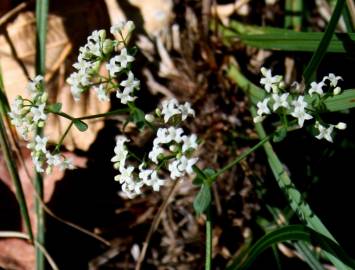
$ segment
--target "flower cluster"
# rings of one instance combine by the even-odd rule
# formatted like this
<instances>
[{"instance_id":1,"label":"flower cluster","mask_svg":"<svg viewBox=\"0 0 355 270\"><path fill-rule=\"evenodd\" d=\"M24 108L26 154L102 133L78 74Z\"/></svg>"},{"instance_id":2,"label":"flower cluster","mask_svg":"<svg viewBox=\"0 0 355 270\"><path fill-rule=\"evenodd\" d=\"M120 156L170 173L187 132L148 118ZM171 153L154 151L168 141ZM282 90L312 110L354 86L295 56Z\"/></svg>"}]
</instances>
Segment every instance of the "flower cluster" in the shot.
<instances>
[{"instance_id":1,"label":"flower cluster","mask_svg":"<svg viewBox=\"0 0 355 270\"><path fill-rule=\"evenodd\" d=\"M302 128L306 120L316 119L314 126L319 132L315 137L318 139L325 139L330 142L333 142L332 135L334 128L342 130L346 128L346 123L339 122L337 125L327 124L320 118L318 108L329 97L340 94L341 89L338 85L339 80L342 80L342 78L331 73L327 76L325 76L321 82L312 82L309 89L305 95L297 94L292 94L284 91L285 83L281 80L283 79L281 75L272 76L271 70L267 70L264 66L261 70L263 76L259 83L264 86L264 88L267 94L265 98L257 103L257 116L253 118L255 123L263 121L265 117L273 112L279 114L283 120L288 115L289 115L297 119L298 125ZM325 93L324 87L328 87L332 91L326 91Z\"/></svg>"},{"instance_id":2,"label":"flower cluster","mask_svg":"<svg viewBox=\"0 0 355 270\"><path fill-rule=\"evenodd\" d=\"M190 115L195 115L194 111L189 103L179 105L176 99L163 102L163 108L155 110L155 116L151 115L146 116L147 121L152 122L149 124L165 125L157 128L156 137L153 141L153 145L152 149L148 154L148 158L140 163L137 171L133 165L127 165L127 157L136 157L128 151L125 143L129 141L125 136L118 136L116 139L115 155L111 160L114 164L114 168L118 169L120 173L114 179L122 184L122 191L128 198L132 198L142 193L141 189L144 185L152 187L154 191L159 191L160 187L166 184L166 180L160 179L159 174L162 169L167 170L170 174L171 179L175 180L184 176L193 174L193 167L199 159L192 156L198 146L197 136L194 134L188 135L184 135L184 130L177 126ZM175 123L170 125L171 121Z\"/></svg>"},{"instance_id":3,"label":"flower cluster","mask_svg":"<svg viewBox=\"0 0 355 270\"><path fill-rule=\"evenodd\" d=\"M58 154L51 154L46 148L48 138L37 135L34 137L37 128L43 127L46 119L47 119L46 104L48 96L42 89L43 77L38 75L34 80L29 83L27 89L30 95L30 99L25 99L18 95L13 102L11 108L13 109L8 114L11 120L11 122L16 128L16 129L25 141L29 141L28 147L31 151L31 156L37 172L44 172L44 167L46 167L46 173L51 173L53 166L57 166L64 170L73 168L71 161ZM31 138L35 137L31 142Z\"/></svg>"},{"instance_id":4,"label":"flower cluster","mask_svg":"<svg viewBox=\"0 0 355 270\"><path fill-rule=\"evenodd\" d=\"M135 100L134 91L139 89L140 84L130 69L130 63L134 61L134 56L130 54L129 50L126 45L126 41L131 33L134 29L134 25L132 21L122 22L112 26L110 30L111 34L119 38L114 40L107 38L106 30L95 30L87 39L87 43L79 49L80 53L78 57L78 61L72 66L77 70L71 74L67 80L71 87L71 90L74 100L79 101L81 94L93 87L100 101L110 101L110 92L116 92L116 97L120 99L121 103L126 104ZM119 83L118 78L122 79L122 75L127 78ZM100 70L101 66L106 66L106 71ZM116 52L119 52L118 56Z\"/></svg>"}]
</instances>

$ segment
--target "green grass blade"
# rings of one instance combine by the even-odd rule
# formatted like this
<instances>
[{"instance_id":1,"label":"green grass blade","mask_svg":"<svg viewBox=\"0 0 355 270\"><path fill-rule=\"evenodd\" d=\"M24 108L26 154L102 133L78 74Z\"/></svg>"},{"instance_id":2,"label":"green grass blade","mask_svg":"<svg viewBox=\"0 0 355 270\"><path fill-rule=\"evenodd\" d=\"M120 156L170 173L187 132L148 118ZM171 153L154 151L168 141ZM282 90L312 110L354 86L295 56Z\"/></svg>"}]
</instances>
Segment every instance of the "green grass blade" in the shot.
<instances>
[{"instance_id":1,"label":"green grass blade","mask_svg":"<svg viewBox=\"0 0 355 270\"><path fill-rule=\"evenodd\" d=\"M303 0L285 0L285 20L284 27L287 28L292 28L296 30L296 31L300 31L302 27L302 22Z\"/></svg>"},{"instance_id":2,"label":"green grass blade","mask_svg":"<svg viewBox=\"0 0 355 270\"><path fill-rule=\"evenodd\" d=\"M280 187L284 192L288 199L291 207L296 213L300 219L313 229L335 241L335 238L330 233L321 221L313 212L307 202L303 199L301 194L294 185L288 175L269 142L266 142L263 146L267 156L269 164L277 182ZM258 87L251 83L234 67L231 67L228 73L229 77L235 81L241 89L245 91L248 94L254 92L260 93ZM262 139L266 137L266 134L261 124L259 123L255 125L258 136ZM341 262L329 254L329 258L335 266L341 269L348 269ZM252 106L251 111L253 117L256 117L256 110ZM251 100L255 99L255 95L251 96Z\"/></svg>"},{"instance_id":3,"label":"green grass blade","mask_svg":"<svg viewBox=\"0 0 355 270\"><path fill-rule=\"evenodd\" d=\"M46 42L47 26L47 21L49 4L49 0L36 0L36 27L37 31L36 56L36 71L37 75L45 75ZM36 172L35 183L35 187L39 198L35 197L35 204L37 220L37 242L43 246L45 245L45 228L44 211L41 205L41 200L44 194L43 185L43 180L42 175ZM36 247L36 270L45 270L45 260L43 252L40 248ZM41 134L43 130L38 129L36 134ZM44 91L44 84L41 89Z\"/></svg>"},{"instance_id":4,"label":"green grass blade","mask_svg":"<svg viewBox=\"0 0 355 270\"><path fill-rule=\"evenodd\" d=\"M265 27L246 25L232 20L229 27L219 26L219 29L222 35L222 38L226 44L230 44L234 40L240 40L247 45L258 48L284 51L313 52L317 49L324 34L323 32L298 32L293 30L289 30L281 28L269 27ZM355 33L338 33L330 37L332 38L326 51L333 53L346 53L354 55L354 51Z\"/></svg>"},{"instance_id":5,"label":"green grass blade","mask_svg":"<svg viewBox=\"0 0 355 270\"><path fill-rule=\"evenodd\" d=\"M346 253L339 245L332 240L325 236L315 231L308 227L301 225L288 225L275 230L265 235L261 238L251 247L249 251L244 258L238 258L231 266L226 269L228 270L232 270L236 269L240 270L244 269L248 269L255 259L264 251L268 248L275 244L280 242L300 240L318 245L324 250L341 261L350 267L355 268L355 261L350 257Z\"/></svg>"},{"instance_id":6,"label":"green grass blade","mask_svg":"<svg viewBox=\"0 0 355 270\"><path fill-rule=\"evenodd\" d=\"M321 40L317 49L314 53L303 74L305 85L308 85L310 82L325 54L331 41L333 34L335 31L338 22L343 10L345 3L346 0L338 0L336 4L335 8L328 25Z\"/></svg>"}]
</instances>

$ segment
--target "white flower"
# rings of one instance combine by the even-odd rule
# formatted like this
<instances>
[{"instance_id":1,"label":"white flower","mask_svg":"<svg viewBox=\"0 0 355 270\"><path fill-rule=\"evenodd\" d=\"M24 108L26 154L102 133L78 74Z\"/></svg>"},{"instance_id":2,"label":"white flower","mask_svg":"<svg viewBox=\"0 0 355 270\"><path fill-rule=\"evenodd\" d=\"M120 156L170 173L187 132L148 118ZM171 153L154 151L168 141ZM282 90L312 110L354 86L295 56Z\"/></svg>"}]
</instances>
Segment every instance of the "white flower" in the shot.
<instances>
[{"instance_id":1,"label":"white flower","mask_svg":"<svg viewBox=\"0 0 355 270\"><path fill-rule=\"evenodd\" d=\"M23 100L21 96L17 96L14 100L12 104L11 105L11 109L12 109L11 111L15 114L21 114L21 111L23 107Z\"/></svg>"},{"instance_id":2,"label":"white flower","mask_svg":"<svg viewBox=\"0 0 355 270\"><path fill-rule=\"evenodd\" d=\"M37 151L43 151L41 152L45 153L47 152L46 147L47 141L48 143L48 139L47 137L43 137L43 138L38 135L36 135L34 144L35 142L34 150Z\"/></svg>"},{"instance_id":3,"label":"white flower","mask_svg":"<svg viewBox=\"0 0 355 270\"><path fill-rule=\"evenodd\" d=\"M324 86L324 82L323 81L319 83L313 82L311 83L311 87L309 91L308 90L309 95L313 96L311 95L314 93L316 93L320 95L321 97L324 94L323 91L322 87Z\"/></svg>"},{"instance_id":4,"label":"white flower","mask_svg":"<svg viewBox=\"0 0 355 270\"><path fill-rule=\"evenodd\" d=\"M127 91L127 93L133 92L134 89L139 89L140 83L140 81L135 79L134 76L134 74L130 71L129 70L128 77L128 78L120 83L120 85L124 87L124 91Z\"/></svg>"},{"instance_id":5,"label":"white flower","mask_svg":"<svg viewBox=\"0 0 355 270\"><path fill-rule=\"evenodd\" d=\"M32 160L35 166L35 170L39 173L45 172L44 171L44 170L42 166L43 166L43 160L36 156L34 156L33 155Z\"/></svg>"},{"instance_id":6,"label":"white flower","mask_svg":"<svg viewBox=\"0 0 355 270\"><path fill-rule=\"evenodd\" d=\"M149 159L153 161L154 163L158 164L158 159L159 155L163 154L164 153L164 149L161 147L157 145L154 145L152 150L150 151L148 155Z\"/></svg>"},{"instance_id":7,"label":"white flower","mask_svg":"<svg viewBox=\"0 0 355 270\"><path fill-rule=\"evenodd\" d=\"M183 143L182 147L182 151L184 154L187 150L192 149L196 149L198 146L197 142L197 138L196 134L192 134L189 136L183 136L182 139Z\"/></svg>"},{"instance_id":8,"label":"white flower","mask_svg":"<svg viewBox=\"0 0 355 270\"><path fill-rule=\"evenodd\" d=\"M36 123L41 120L43 120L43 121L47 119L47 115L44 112L45 104L42 104L38 106L38 109L37 107L33 107L31 108L31 112L33 115L33 121Z\"/></svg>"},{"instance_id":9,"label":"white flower","mask_svg":"<svg viewBox=\"0 0 355 270\"><path fill-rule=\"evenodd\" d=\"M178 108L178 103L176 99L171 99L169 100L164 100L162 103L162 112L161 112L164 117L164 122L167 123L172 116L176 115L181 113L179 109Z\"/></svg>"},{"instance_id":10,"label":"white flower","mask_svg":"<svg viewBox=\"0 0 355 270\"><path fill-rule=\"evenodd\" d=\"M132 173L134 169L133 165L126 168L122 166L121 165L120 170L119 168L120 174L115 176L115 180L120 182L122 184L126 182L126 183L130 183L133 182Z\"/></svg>"},{"instance_id":11,"label":"white flower","mask_svg":"<svg viewBox=\"0 0 355 270\"><path fill-rule=\"evenodd\" d=\"M274 101L273 107L273 111L275 111L280 107L289 108L289 103L288 105L287 99L289 95L289 93L285 93L281 95L276 94L272 94L272 97Z\"/></svg>"},{"instance_id":12,"label":"white flower","mask_svg":"<svg viewBox=\"0 0 355 270\"><path fill-rule=\"evenodd\" d=\"M118 57L117 55L117 60L120 64L121 68L127 68L127 64L134 61L134 57L130 55L127 53L127 49L125 48L124 47L121 51L120 55Z\"/></svg>"},{"instance_id":13,"label":"white flower","mask_svg":"<svg viewBox=\"0 0 355 270\"><path fill-rule=\"evenodd\" d=\"M119 56L114 56L116 57L111 58L108 64L106 64L106 68L109 72L110 76L113 77L124 68L120 66L122 65L119 65Z\"/></svg>"},{"instance_id":14,"label":"white flower","mask_svg":"<svg viewBox=\"0 0 355 270\"><path fill-rule=\"evenodd\" d=\"M178 109L179 109L181 113L181 118L183 122L189 115L190 115L194 117L195 115L195 111L191 108L191 104L189 102L185 102L183 105L179 105Z\"/></svg>"},{"instance_id":15,"label":"white flower","mask_svg":"<svg viewBox=\"0 0 355 270\"><path fill-rule=\"evenodd\" d=\"M324 77L323 80L324 81L328 79L330 82L330 86L335 87L337 86L339 80L343 80L341 76L335 76L335 74L331 73L329 73L329 75Z\"/></svg>"},{"instance_id":16,"label":"white flower","mask_svg":"<svg viewBox=\"0 0 355 270\"><path fill-rule=\"evenodd\" d=\"M309 120L313 118L310 114L306 113L305 109L301 107L298 107L294 109L294 111L290 114L294 117L298 119L298 124L302 129L305 120Z\"/></svg>"},{"instance_id":17,"label":"white flower","mask_svg":"<svg viewBox=\"0 0 355 270\"><path fill-rule=\"evenodd\" d=\"M151 182L149 176L152 174L153 170L149 169L142 169L140 165L140 167L139 178L142 179L143 183L144 183L149 186L151 185Z\"/></svg>"},{"instance_id":18,"label":"white flower","mask_svg":"<svg viewBox=\"0 0 355 270\"><path fill-rule=\"evenodd\" d=\"M27 89L33 98L36 94L37 94L39 89L38 89L40 84L43 80L43 76L39 75L37 75L32 81L28 83L27 88Z\"/></svg>"},{"instance_id":19,"label":"white flower","mask_svg":"<svg viewBox=\"0 0 355 270\"><path fill-rule=\"evenodd\" d=\"M182 142L182 138L183 130L182 128L169 127L167 131L167 136L166 140L169 142L174 141L178 143Z\"/></svg>"},{"instance_id":20,"label":"white flower","mask_svg":"<svg viewBox=\"0 0 355 270\"><path fill-rule=\"evenodd\" d=\"M47 152L46 155L47 161L46 161L49 167L50 166L57 166L62 163L62 162L61 158L59 154L52 155L50 152Z\"/></svg>"},{"instance_id":21,"label":"white flower","mask_svg":"<svg viewBox=\"0 0 355 270\"><path fill-rule=\"evenodd\" d=\"M60 170L62 170L62 171L67 169L71 170L75 169L75 167L73 163L73 159L71 158L65 158L59 165Z\"/></svg>"},{"instance_id":22,"label":"white flower","mask_svg":"<svg viewBox=\"0 0 355 270\"><path fill-rule=\"evenodd\" d=\"M163 186L165 185L165 181L164 180L159 178L157 173L155 170L150 176L149 182L148 186L152 186L154 191L159 191L161 186Z\"/></svg>"},{"instance_id":23,"label":"white flower","mask_svg":"<svg viewBox=\"0 0 355 270\"><path fill-rule=\"evenodd\" d=\"M124 20L120 20L119 22L111 26L110 29L111 34L113 34L113 35L121 33L125 25L125 21Z\"/></svg>"},{"instance_id":24,"label":"white flower","mask_svg":"<svg viewBox=\"0 0 355 270\"><path fill-rule=\"evenodd\" d=\"M329 127L327 128L318 123L316 123L316 125L319 131L319 134L316 136L315 137L320 140L321 139L325 139L330 142L333 142L332 134L334 127L334 125L329 125Z\"/></svg>"},{"instance_id":25,"label":"white flower","mask_svg":"<svg viewBox=\"0 0 355 270\"><path fill-rule=\"evenodd\" d=\"M186 156L182 156L181 158L176 160L169 164L168 168L170 172L170 175L172 179L175 179L182 176L186 173L188 174L192 174L193 172L193 166L198 160L198 158L192 158L188 159Z\"/></svg>"},{"instance_id":26,"label":"white flower","mask_svg":"<svg viewBox=\"0 0 355 270\"><path fill-rule=\"evenodd\" d=\"M265 78L261 78L260 83L262 85L264 85L264 89L269 93L271 92L271 90L275 93L276 93L278 89L277 84L281 82L282 78L282 76L276 75L277 76L272 76L271 70L263 67L262 69L261 67L261 72L264 77Z\"/></svg>"},{"instance_id":27,"label":"white flower","mask_svg":"<svg viewBox=\"0 0 355 270\"><path fill-rule=\"evenodd\" d=\"M129 102L135 101L134 100L138 97L129 95L131 94L131 90L128 88L126 88L122 91L124 92L120 92L119 89L116 93L116 97L119 98L122 104L127 104Z\"/></svg>"},{"instance_id":28,"label":"white flower","mask_svg":"<svg viewBox=\"0 0 355 270\"><path fill-rule=\"evenodd\" d=\"M304 96L300 95L297 100L292 101L291 104L294 106L295 110L303 110L308 106L307 102L304 101Z\"/></svg>"},{"instance_id":29,"label":"white flower","mask_svg":"<svg viewBox=\"0 0 355 270\"><path fill-rule=\"evenodd\" d=\"M165 144L170 143L171 141L171 136L169 136L169 132L167 128L159 128L157 132L157 135L153 142L153 145L156 146L162 143Z\"/></svg>"},{"instance_id":30,"label":"white flower","mask_svg":"<svg viewBox=\"0 0 355 270\"><path fill-rule=\"evenodd\" d=\"M100 84L99 87L94 87L95 92L96 91L98 99L103 102L108 101L110 101L110 98L103 84Z\"/></svg>"},{"instance_id":31,"label":"white flower","mask_svg":"<svg viewBox=\"0 0 355 270\"><path fill-rule=\"evenodd\" d=\"M270 109L269 111L268 105L267 105L270 99L271 98L266 98L262 101L259 101L257 104L258 109L257 112L258 115L261 116L264 114L270 114Z\"/></svg>"}]
</instances>

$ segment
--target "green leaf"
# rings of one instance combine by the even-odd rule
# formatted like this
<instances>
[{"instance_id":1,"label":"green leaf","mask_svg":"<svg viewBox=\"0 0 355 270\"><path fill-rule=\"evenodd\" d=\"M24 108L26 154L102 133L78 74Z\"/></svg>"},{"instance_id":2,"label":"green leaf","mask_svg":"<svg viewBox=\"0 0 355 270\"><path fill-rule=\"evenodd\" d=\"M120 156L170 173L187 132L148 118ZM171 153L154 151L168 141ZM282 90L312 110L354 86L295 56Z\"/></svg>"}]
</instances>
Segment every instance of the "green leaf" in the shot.
<instances>
[{"instance_id":1,"label":"green leaf","mask_svg":"<svg viewBox=\"0 0 355 270\"><path fill-rule=\"evenodd\" d=\"M355 89L347 89L349 90L344 90L341 94L328 98L325 102L325 104L328 110L332 112L336 111L340 111L350 109L355 107Z\"/></svg>"},{"instance_id":2,"label":"green leaf","mask_svg":"<svg viewBox=\"0 0 355 270\"><path fill-rule=\"evenodd\" d=\"M84 122L78 119L74 119L76 120L73 120L73 122L77 129L82 132L86 131L88 129L88 125Z\"/></svg>"},{"instance_id":3,"label":"green leaf","mask_svg":"<svg viewBox=\"0 0 355 270\"><path fill-rule=\"evenodd\" d=\"M51 112L56 113L60 112L62 107L62 103L56 103L49 105L48 108Z\"/></svg>"},{"instance_id":4,"label":"green leaf","mask_svg":"<svg viewBox=\"0 0 355 270\"><path fill-rule=\"evenodd\" d=\"M328 25L320 42L309 63L304 71L303 76L305 84L307 86L310 82L325 54L331 42L332 37L337 25L346 1L347 0L337 0L335 8Z\"/></svg>"},{"instance_id":5,"label":"green leaf","mask_svg":"<svg viewBox=\"0 0 355 270\"><path fill-rule=\"evenodd\" d=\"M206 184L203 184L195 199L193 203L194 209L197 214L198 215L202 214L207 209L211 202L211 193L210 186Z\"/></svg>"},{"instance_id":6,"label":"green leaf","mask_svg":"<svg viewBox=\"0 0 355 270\"><path fill-rule=\"evenodd\" d=\"M287 127L283 127L279 129L278 129L275 133L273 137L273 142L279 142L283 140L287 135Z\"/></svg>"},{"instance_id":7,"label":"green leaf","mask_svg":"<svg viewBox=\"0 0 355 270\"><path fill-rule=\"evenodd\" d=\"M275 230L265 235L254 244L242 258L238 257L227 269L228 270L239 269L237 270L248 269L255 259L264 251L269 247L280 242L300 240L308 242L316 245L321 247L321 248L340 260L345 264L355 269L355 261L350 257L346 253L339 245L332 240L325 236L317 232L306 226L300 225L289 225Z\"/></svg>"},{"instance_id":8,"label":"green leaf","mask_svg":"<svg viewBox=\"0 0 355 270\"><path fill-rule=\"evenodd\" d=\"M209 183L206 184L211 184L214 180L215 182L215 178L213 177L216 172L211 168L205 168L202 172L203 175L199 174L198 173L193 181L193 184L196 185L200 186L201 185L206 181L203 180L208 179L209 179Z\"/></svg>"},{"instance_id":9,"label":"green leaf","mask_svg":"<svg viewBox=\"0 0 355 270\"><path fill-rule=\"evenodd\" d=\"M130 118L136 125L139 129L143 127L145 123L145 113L141 110L138 108L134 108L131 112Z\"/></svg>"},{"instance_id":10,"label":"green leaf","mask_svg":"<svg viewBox=\"0 0 355 270\"><path fill-rule=\"evenodd\" d=\"M247 45L253 47L273 50L307 52L314 52L317 48L324 34L323 32L298 32L281 28L269 27L264 27L247 25L234 21L233 20L228 28L220 25L220 30L222 33L222 37L225 43L229 44L235 41L241 41ZM345 53L354 54L355 33L336 33L331 38L329 46L326 50L326 52L337 53Z\"/></svg>"}]
</instances>

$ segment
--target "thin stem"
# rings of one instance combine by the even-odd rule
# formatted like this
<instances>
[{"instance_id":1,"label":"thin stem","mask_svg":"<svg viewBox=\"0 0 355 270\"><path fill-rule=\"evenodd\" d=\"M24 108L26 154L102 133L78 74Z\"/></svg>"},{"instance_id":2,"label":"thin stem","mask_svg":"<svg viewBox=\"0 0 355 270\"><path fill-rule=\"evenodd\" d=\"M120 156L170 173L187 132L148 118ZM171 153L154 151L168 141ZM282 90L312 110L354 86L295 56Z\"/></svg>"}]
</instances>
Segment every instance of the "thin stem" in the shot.
<instances>
[{"instance_id":1,"label":"thin stem","mask_svg":"<svg viewBox=\"0 0 355 270\"><path fill-rule=\"evenodd\" d=\"M211 270L212 268L212 228L211 209L211 205L209 205L206 211L207 220L206 221L206 243L205 266L205 270Z\"/></svg>"},{"instance_id":2,"label":"thin stem","mask_svg":"<svg viewBox=\"0 0 355 270\"><path fill-rule=\"evenodd\" d=\"M94 115L85 116L77 118L75 118L73 119L80 120L84 120L98 118L113 115L125 113L129 112L130 110L129 108L125 108L123 109L119 109L107 112L107 113L96 114Z\"/></svg>"},{"instance_id":3,"label":"thin stem","mask_svg":"<svg viewBox=\"0 0 355 270\"><path fill-rule=\"evenodd\" d=\"M67 128L61 137L59 142L56 146L54 150L54 152L58 151L62 145L65 138L72 126L73 126L74 122L72 121L71 121Z\"/></svg>"},{"instance_id":4,"label":"thin stem","mask_svg":"<svg viewBox=\"0 0 355 270\"><path fill-rule=\"evenodd\" d=\"M231 162L221 169L216 172L211 178L213 179L217 177L225 172L237 164L246 157L252 153L256 150L263 145L272 138L273 134L272 134L265 137L258 143L251 148L242 153L241 155Z\"/></svg>"}]
</instances>

